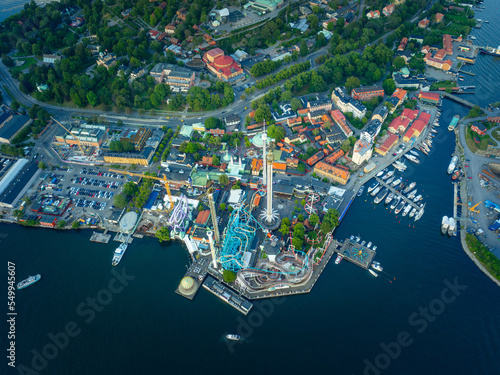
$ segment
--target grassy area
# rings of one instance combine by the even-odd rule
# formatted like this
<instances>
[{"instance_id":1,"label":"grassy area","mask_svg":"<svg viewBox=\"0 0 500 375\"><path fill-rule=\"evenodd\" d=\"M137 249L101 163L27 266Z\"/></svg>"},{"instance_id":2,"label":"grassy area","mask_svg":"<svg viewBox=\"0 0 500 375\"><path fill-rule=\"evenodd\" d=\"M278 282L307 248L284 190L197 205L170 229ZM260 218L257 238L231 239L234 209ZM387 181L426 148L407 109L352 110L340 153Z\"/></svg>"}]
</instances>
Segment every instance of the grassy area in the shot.
<instances>
[{"instance_id":1,"label":"grassy area","mask_svg":"<svg viewBox=\"0 0 500 375\"><path fill-rule=\"evenodd\" d=\"M32 64L37 62L37 60L35 58L31 57L28 58L18 59L15 60L20 61L18 60L24 61L23 65L19 66L15 66L10 68L11 73L20 72L24 70L30 66Z\"/></svg>"},{"instance_id":2,"label":"grassy area","mask_svg":"<svg viewBox=\"0 0 500 375\"><path fill-rule=\"evenodd\" d=\"M500 142L500 129L498 128L494 130L493 129L492 134L494 139Z\"/></svg>"},{"instance_id":3,"label":"grassy area","mask_svg":"<svg viewBox=\"0 0 500 375\"><path fill-rule=\"evenodd\" d=\"M438 90L440 87L449 88L456 87L457 85L457 83L452 81L440 81L442 82L433 83L430 88L431 92L432 91Z\"/></svg>"},{"instance_id":4,"label":"grassy area","mask_svg":"<svg viewBox=\"0 0 500 375\"><path fill-rule=\"evenodd\" d=\"M468 127L466 134L466 142L470 150L475 153L478 150L486 151L488 147L488 144L493 144L491 145L496 146L497 144L489 135L481 136L476 133L471 131ZM476 143L474 139L477 139L480 143Z\"/></svg>"},{"instance_id":5,"label":"grassy area","mask_svg":"<svg viewBox=\"0 0 500 375\"><path fill-rule=\"evenodd\" d=\"M498 280L500 280L500 260L493 253L489 251L487 247L483 244L474 236L470 234L466 234L466 242L469 249L486 269L490 274Z\"/></svg>"}]
</instances>

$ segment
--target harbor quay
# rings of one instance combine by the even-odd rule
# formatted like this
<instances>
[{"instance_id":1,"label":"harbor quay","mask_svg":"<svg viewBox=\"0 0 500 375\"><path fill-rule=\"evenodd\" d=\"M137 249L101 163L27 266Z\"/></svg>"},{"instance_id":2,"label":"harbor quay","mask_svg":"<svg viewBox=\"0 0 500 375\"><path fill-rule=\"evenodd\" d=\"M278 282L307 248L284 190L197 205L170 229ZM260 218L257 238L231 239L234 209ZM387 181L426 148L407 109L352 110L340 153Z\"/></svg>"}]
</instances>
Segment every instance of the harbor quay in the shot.
<instances>
[{"instance_id":1,"label":"harbor quay","mask_svg":"<svg viewBox=\"0 0 500 375\"><path fill-rule=\"evenodd\" d=\"M408 198L403 194L397 190L392 186L386 183L385 181L378 177L374 177L379 183L397 196L401 197L406 203L411 205L411 206L416 209L420 211L421 207Z\"/></svg>"},{"instance_id":2,"label":"harbor quay","mask_svg":"<svg viewBox=\"0 0 500 375\"><path fill-rule=\"evenodd\" d=\"M350 239L346 239L341 246L339 253L343 258L360 267L366 270L368 270L370 267L376 254L375 250L368 248Z\"/></svg>"}]
</instances>

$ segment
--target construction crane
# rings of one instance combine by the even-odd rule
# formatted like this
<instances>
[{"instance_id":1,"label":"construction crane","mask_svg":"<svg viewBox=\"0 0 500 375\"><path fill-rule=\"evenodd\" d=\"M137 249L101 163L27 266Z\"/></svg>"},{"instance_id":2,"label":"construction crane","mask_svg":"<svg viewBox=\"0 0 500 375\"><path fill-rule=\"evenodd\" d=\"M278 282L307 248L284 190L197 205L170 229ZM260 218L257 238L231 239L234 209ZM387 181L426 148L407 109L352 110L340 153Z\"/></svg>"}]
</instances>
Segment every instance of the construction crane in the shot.
<instances>
[{"instance_id":1,"label":"construction crane","mask_svg":"<svg viewBox=\"0 0 500 375\"><path fill-rule=\"evenodd\" d=\"M185 186L189 186L190 184L186 182L178 181L168 181L165 174L163 174L163 177L151 176L143 174L138 173L134 173L127 171L112 169L107 170L110 172L129 175L130 176L137 176L143 178L147 178L163 182L165 185L167 192L170 204L169 210L165 210L168 212L172 210L174 205L170 189L170 185L169 182L179 184Z\"/></svg>"},{"instance_id":2,"label":"construction crane","mask_svg":"<svg viewBox=\"0 0 500 375\"><path fill-rule=\"evenodd\" d=\"M73 135L68 129L52 117L50 117L50 118L66 131L69 134L73 137L74 137L79 148L83 155L84 157L85 155L85 153L81 145L81 141L79 140L77 136ZM67 144L67 141L66 142Z\"/></svg>"},{"instance_id":3,"label":"construction crane","mask_svg":"<svg viewBox=\"0 0 500 375\"><path fill-rule=\"evenodd\" d=\"M483 201L478 202L478 203L471 207L467 204L463 203L457 203L457 205L466 206L469 211L479 214L480 212L481 211L475 208Z\"/></svg>"},{"instance_id":4,"label":"construction crane","mask_svg":"<svg viewBox=\"0 0 500 375\"><path fill-rule=\"evenodd\" d=\"M214 236L216 241L216 244L219 248L220 244L220 238L218 225L217 220L215 205L213 198L213 187L209 186L206 193L203 194L198 197L199 200L203 199L206 196L208 199L209 206L212 219L213 228L214 232Z\"/></svg>"}]
</instances>

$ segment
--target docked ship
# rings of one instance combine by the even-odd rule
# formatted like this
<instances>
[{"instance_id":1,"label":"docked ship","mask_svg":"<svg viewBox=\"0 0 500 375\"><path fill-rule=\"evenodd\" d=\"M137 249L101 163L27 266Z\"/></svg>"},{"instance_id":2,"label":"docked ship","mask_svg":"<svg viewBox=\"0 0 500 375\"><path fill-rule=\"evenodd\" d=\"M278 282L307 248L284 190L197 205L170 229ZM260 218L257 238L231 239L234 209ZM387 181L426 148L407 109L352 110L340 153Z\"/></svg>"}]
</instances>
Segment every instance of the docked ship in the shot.
<instances>
[{"instance_id":1,"label":"docked ship","mask_svg":"<svg viewBox=\"0 0 500 375\"><path fill-rule=\"evenodd\" d=\"M404 172L407 168L407 166L403 163L405 162L401 162L398 160L399 161L395 161L392 165L393 167L402 172L403 170Z\"/></svg>"},{"instance_id":2,"label":"docked ship","mask_svg":"<svg viewBox=\"0 0 500 375\"><path fill-rule=\"evenodd\" d=\"M112 265L114 266L118 265L122 258L128 246L129 245L125 242L119 245L119 246L115 251L112 260Z\"/></svg>"},{"instance_id":3,"label":"docked ship","mask_svg":"<svg viewBox=\"0 0 500 375\"><path fill-rule=\"evenodd\" d=\"M393 176L395 172L395 170L391 170L385 174L382 178L382 180L386 180Z\"/></svg>"},{"instance_id":4,"label":"docked ship","mask_svg":"<svg viewBox=\"0 0 500 375\"><path fill-rule=\"evenodd\" d=\"M413 150L410 150L409 152L416 157L418 157L421 155L417 154L419 153Z\"/></svg>"},{"instance_id":5,"label":"docked ship","mask_svg":"<svg viewBox=\"0 0 500 375\"><path fill-rule=\"evenodd\" d=\"M448 221L449 223L447 232L449 236L453 236L455 233L456 227L456 223L454 219L450 217Z\"/></svg>"},{"instance_id":6,"label":"docked ship","mask_svg":"<svg viewBox=\"0 0 500 375\"><path fill-rule=\"evenodd\" d=\"M357 194L358 197L361 196L364 191L364 185L362 185L358 191Z\"/></svg>"},{"instance_id":7,"label":"docked ship","mask_svg":"<svg viewBox=\"0 0 500 375\"><path fill-rule=\"evenodd\" d=\"M380 263L381 262L375 261L373 261L371 265L372 268L380 272L384 271L383 270L383 268Z\"/></svg>"},{"instance_id":8,"label":"docked ship","mask_svg":"<svg viewBox=\"0 0 500 375\"><path fill-rule=\"evenodd\" d=\"M401 197L399 196L397 196L393 201L391 204L390 209L393 210L399 205L401 201Z\"/></svg>"},{"instance_id":9,"label":"docked ship","mask_svg":"<svg viewBox=\"0 0 500 375\"><path fill-rule=\"evenodd\" d=\"M386 173L388 169L386 168L382 169L384 170L379 171L376 175L376 177L380 177L385 173Z\"/></svg>"},{"instance_id":10,"label":"docked ship","mask_svg":"<svg viewBox=\"0 0 500 375\"><path fill-rule=\"evenodd\" d=\"M447 216L445 216L442 218L441 231L441 232L443 235L447 233L449 225L449 220Z\"/></svg>"},{"instance_id":11,"label":"docked ship","mask_svg":"<svg viewBox=\"0 0 500 375\"><path fill-rule=\"evenodd\" d=\"M409 218L415 217L414 216L417 211L417 210L418 209L414 208L410 211L409 216Z\"/></svg>"},{"instance_id":12,"label":"docked ship","mask_svg":"<svg viewBox=\"0 0 500 375\"><path fill-rule=\"evenodd\" d=\"M409 203L405 208L402 214L403 217L408 215L410 212L412 208L412 207Z\"/></svg>"},{"instance_id":13,"label":"docked ship","mask_svg":"<svg viewBox=\"0 0 500 375\"><path fill-rule=\"evenodd\" d=\"M459 115L455 115L452 119L449 125L448 124L448 129L449 131L453 131L456 127L460 118L460 116Z\"/></svg>"},{"instance_id":14,"label":"docked ship","mask_svg":"<svg viewBox=\"0 0 500 375\"><path fill-rule=\"evenodd\" d=\"M479 49L480 53L497 57L500 57L500 45L498 48L488 47Z\"/></svg>"},{"instance_id":15,"label":"docked ship","mask_svg":"<svg viewBox=\"0 0 500 375\"><path fill-rule=\"evenodd\" d=\"M396 187L397 186L402 182L402 177L399 177L399 178L395 180L392 182L392 186Z\"/></svg>"},{"instance_id":16,"label":"docked ship","mask_svg":"<svg viewBox=\"0 0 500 375\"><path fill-rule=\"evenodd\" d=\"M342 261L343 257L341 254L338 254L337 258L336 256L335 264L338 264Z\"/></svg>"},{"instance_id":17,"label":"docked ship","mask_svg":"<svg viewBox=\"0 0 500 375\"><path fill-rule=\"evenodd\" d=\"M421 196L420 194L416 196L413 200L415 203L423 199L422 194Z\"/></svg>"},{"instance_id":18,"label":"docked ship","mask_svg":"<svg viewBox=\"0 0 500 375\"><path fill-rule=\"evenodd\" d=\"M30 276L26 279L22 281L17 284L17 289L23 289L35 283L41 279L41 276L42 275L38 274L34 276Z\"/></svg>"},{"instance_id":19,"label":"docked ship","mask_svg":"<svg viewBox=\"0 0 500 375\"><path fill-rule=\"evenodd\" d=\"M377 204L381 202L386 196L388 192L388 189L384 188L375 198L374 203Z\"/></svg>"},{"instance_id":20,"label":"docked ship","mask_svg":"<svg viewBox=\"0 0 500 375\"><path fill-rule=\"evenodd\" d=\"M412 162L416 164L419 164L420 162L420 160L416 157L414 155L406 154L403 156Z\"/></svg>"},{"instance_id":21,"label":"docked ship","mask_svg":"<svg viewBox=\"0 0 500 375\"><path fill-rule=\"evenodd\" d=\"M400 213L404 208L406 202L403 199L400 204L399 204L395 210L395 213L396 215Z\"/></svg>"},{"instance_id":22,"label":"docked ship","mask_svg":"<svg viewBox=\"0 0 500 375\"><path fill-rule=\"evenodd\" d=\"M410 183L404 190L403 193L405 194L409 192L416 186L416 182L414 182Z\"/></svg>"},{"instance_id":23,"label":"docked ship","mask_svg":"<svg viewBox=\"0 0 500 375\"><path fill-rule=\"evenodd\" d=\"M387 185L389 185L394 181L395 177L394 175L393 177L389 178L386 182Z\"/></svg>"},{"instance_id":24,"label":"docked ship","mask_svg":"<svg viewBox=\"0 0 500 375\"><path fill-rule=\"evenodd\" d=\"M378 181L374 181L372 184L372 185L369 186L367 191L369 192L367 193L371 193L374 190L379 186L379 182Z\"/></svg>"},{"instance_id":25,"label":"docked ship","mask_svg":"<svg viewBox=\"0 0 500 375\"><path fill-rule=\"evenodd\" d=\"M449 165L447 171L448 174L452 174L456 167L457 161L458 163L458 158L457 156L453 156Z\"/></svg>"},{"instance_id":26,"label":"docked ship","mask_svg":"<svg viewBox=\"0 0 500 375\"><path fill-rule=\"evenodd\" d=\"M392 203L390 202L394 199L394 195L395 196L393 192L390 192L385 200L385 204L388 205L386 204Z\"/></svg>"},{"instance_id":27,"label":"docked ship","mask_svg":"<svg viewBox=\"0 0 500 375\"><path fill-rule=\"evenodd\" d=\"M414 220L417 221L422 217L424 213L424 209L425 205L424 206L422 203L421 208L416 214Z\"/></svg>"},{"instance_id":28,"label":"docked ship","mask_svg":"<svg viewBox=\"0 0 500 375\"><path fill-rule=\"evenodd\" d=\"M236 334L227 334L225 337L230 340L238 341L241 340L241 336Z\"/></svg>"},{"instance_id":29,"label":"docked ship","mask_svg":"<svg viewBox=\"0 0 500 375\"><path fill-rule=\"evenodd\" d=\"M377 186L371 193L372 196L376 196L380 191L381 190L381 186Z\"/></svg>"},{"instance_id":30,"label":"docked ship","mask_svg":"<svg viewBox=\"0 0 500 375\"><path fill-rule=\"evenodd\" d=\"M408 194L407 198L411 200L412 200L416 197L417 193L418 190L416 189L412 191Z\"/></svg>"}]
</instances>

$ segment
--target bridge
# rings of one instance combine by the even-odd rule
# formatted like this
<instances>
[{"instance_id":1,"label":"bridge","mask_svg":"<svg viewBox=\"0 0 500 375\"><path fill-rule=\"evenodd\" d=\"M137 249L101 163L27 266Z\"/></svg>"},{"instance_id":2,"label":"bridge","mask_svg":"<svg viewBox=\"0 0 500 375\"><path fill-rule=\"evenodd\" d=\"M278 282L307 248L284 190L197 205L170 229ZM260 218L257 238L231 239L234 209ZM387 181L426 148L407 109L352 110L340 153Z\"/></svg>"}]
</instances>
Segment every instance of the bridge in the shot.
<instances>
[{"instance_id":1,"label":"bridge","mask_svg":"<svg viewBox=\"0 0 500 375\"><path fill-rule=\"evenodd\" d=\"M440 95L465 106L469 108L472 108L477 105L459 97L455 95L449 93L445 91L432 91L432 93L440 94ZM486 112L486 108L479 108L485 112Z\"/></svg>"}]
</instances>

